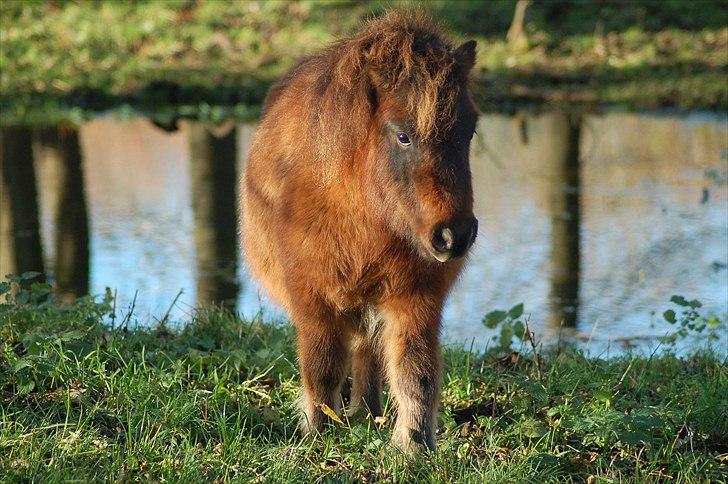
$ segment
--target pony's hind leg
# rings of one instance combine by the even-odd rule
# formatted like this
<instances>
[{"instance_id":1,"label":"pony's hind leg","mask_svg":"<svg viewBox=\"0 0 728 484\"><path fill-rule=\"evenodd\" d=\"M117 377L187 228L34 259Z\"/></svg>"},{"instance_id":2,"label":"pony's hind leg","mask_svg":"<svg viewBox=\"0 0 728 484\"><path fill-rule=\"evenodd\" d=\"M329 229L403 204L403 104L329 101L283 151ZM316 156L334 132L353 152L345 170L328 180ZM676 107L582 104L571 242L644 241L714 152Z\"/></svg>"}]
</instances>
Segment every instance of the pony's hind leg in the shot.
<instances>
[{"instance_id":1,"label":"pony's hind leg","mask_svg":"<svg viewBox=\"0 0 728 484\"><path fill-rule=\"evenodd\" d=\"M374 417L381 416L382 412L380 396L381 388L381 369L379 353L372 338L363 333L358 333L353 337L352 352L352 372L353 382L348 415L353 415L360 411L369 413Z\"/></svg>"},{"instance_id":2,"label":"pony's hind leg","mask_svg":"<svg viewBox=\"0 0 728 484\"><path fill-rule=\"evenodd\" d=\"M303 309L300 304L292 310L297 331L297 348L302 377L303 387L301 430L305 433L322 430L328 418L324 412L323 405L340 414L341 400L340 391L349 366L349 344L347 327L332 312L321 307Z\"/></svg>"}]
</instances>

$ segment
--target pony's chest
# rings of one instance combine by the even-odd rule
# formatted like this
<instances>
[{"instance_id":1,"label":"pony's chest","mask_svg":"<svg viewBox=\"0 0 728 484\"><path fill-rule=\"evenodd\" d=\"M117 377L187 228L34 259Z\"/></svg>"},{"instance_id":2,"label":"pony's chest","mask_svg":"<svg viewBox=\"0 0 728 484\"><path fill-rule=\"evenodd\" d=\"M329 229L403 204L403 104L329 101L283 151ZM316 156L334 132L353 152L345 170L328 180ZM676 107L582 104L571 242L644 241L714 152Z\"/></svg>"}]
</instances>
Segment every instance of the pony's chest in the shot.
<instances>
[{"instance_id":1,"label":"pony's chest","mask_svg":"<svg viewBox=\"0 0 728 484\"><path fill-rule=\"evenodd\" d=\"M331 271L327 286L327 293L332 303L340 309L347 310L377 304L393 295L411 290L418 277L418 271L416 265L383 253L371 258L365 258L359 261L344 260Z\"/></svg>"}]
</instances>

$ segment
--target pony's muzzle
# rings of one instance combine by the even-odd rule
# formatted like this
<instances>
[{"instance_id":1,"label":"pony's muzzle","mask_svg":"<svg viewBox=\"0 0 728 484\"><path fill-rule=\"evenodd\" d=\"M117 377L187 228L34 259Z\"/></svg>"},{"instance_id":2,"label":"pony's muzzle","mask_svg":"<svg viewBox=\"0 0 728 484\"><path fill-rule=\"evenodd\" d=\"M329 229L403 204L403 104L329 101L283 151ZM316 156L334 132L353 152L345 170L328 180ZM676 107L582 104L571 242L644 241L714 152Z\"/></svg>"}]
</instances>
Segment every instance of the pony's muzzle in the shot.
<instances>
[{"instance_id":1,"label":"pony's muzzle","mask_svg":"<svg viewBox=\"0 0 728 484\"><path fill-rule=\"evenodd\" d=\"M434 226L430 234L431 253L438 261L443 262L453 258L462 257L473 244L477 236L478 222L475 216L467 219L445 223L440 223Z\"/></svg>"}]
</instances>

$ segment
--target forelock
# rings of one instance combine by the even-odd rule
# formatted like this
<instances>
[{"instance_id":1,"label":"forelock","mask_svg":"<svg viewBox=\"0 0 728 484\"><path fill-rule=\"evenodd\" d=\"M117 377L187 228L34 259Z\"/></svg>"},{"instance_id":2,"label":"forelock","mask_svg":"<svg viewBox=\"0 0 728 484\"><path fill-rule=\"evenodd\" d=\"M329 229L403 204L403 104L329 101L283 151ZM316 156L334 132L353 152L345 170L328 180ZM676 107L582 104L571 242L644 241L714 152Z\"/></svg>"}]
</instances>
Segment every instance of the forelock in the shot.
<instances>
[{"instance_id":1,"label":"forelock","mask_svg":"<svg viewBox=\"0 0 728 484\"><path fill-rule=\"evenodd\" d=\"M412 120L417 133L422 139L440 138L450 127L454 121L456 101L460 90L465 88L466 76L457 66L452 52L453 47L440 28L430 17L419 11L393 11L382 17L369 21L357 35L339 42L332 50L340 55L334 73L335 80L351 88L367 76L372 78L378 89L399 97Z\"/></svg>"}]
</instances>

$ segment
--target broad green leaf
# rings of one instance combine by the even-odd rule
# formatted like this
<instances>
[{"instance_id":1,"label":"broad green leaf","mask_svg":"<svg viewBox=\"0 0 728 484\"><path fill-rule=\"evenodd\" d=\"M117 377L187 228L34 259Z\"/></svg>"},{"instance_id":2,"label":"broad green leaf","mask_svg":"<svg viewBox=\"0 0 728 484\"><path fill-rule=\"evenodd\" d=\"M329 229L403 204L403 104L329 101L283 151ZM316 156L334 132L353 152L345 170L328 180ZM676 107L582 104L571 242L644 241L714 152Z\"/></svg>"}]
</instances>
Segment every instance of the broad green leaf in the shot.
<instances>
[{"instance_id":1,"label":"broad green leaf","mask_svg":"<svg viewBox=\"0 0 728 484\"><path fill-rule=\"evenodd\" d=\"M270 358L272 353L270 349L266 348L262 348L255 353L257 358L261 359L262 360L266 360Z\"/></svg>"},{"instance_id":2,"label":"broad green leaf","mask_svg":"<svg viewBox=\"0 0 728 484\"><path fill-rule=\"evenodd\" d=\"M547 416L552 417L558 414L562 414L563 407L561 406L556 406L549 408L550 409L546 412Z\"/></svg>"},{"instance_id":3,"label":"broad green leaf","mask_svg":"<svg viewBox=\"0 0 728 484\"><path fill-rule=\"evenodd\" d=\"M35 387L35 382L33 381L26 381L28 382L23 382L18 384L16 388L18 396L19 395L24 395L30 393Z\"/></svg>"},{"instance_id":4,"label":"broad green leaf","mask_svg":"<svg viewBox=\"0 0 728 484\"><path fill-rule=\"evenodd\" d=\"M685 307L690 305L688 301L683 297L679 295L673 295L670 299L670 301L680 306L681 306Z\"/></svg>"},{"instance_id":5,"label":"broad green leaf","mask_svg":"<svg viewBox=\"0 0 728 484\"><path fill-rule=\"evenodd\" d=\"M27 359L23 358L18 360L13 364L13 371L16 373L25 368L29 368L32 367L32 363Z\"/></svg>"},{"instance_id":6,"label":"broad green leaf","mask_svg":"<svg viewBox=\"0 0 728 484\"><path fill-rule=\"evenodd\" d=\"M611 392L604 390L599 390L594 393L594 398L599 401L607 403L611 403L612 398L613 396Z\"/></svg>"},{"instance_id":7,"label":"broad green leaf","mask_svg":"<svg viewBox=\"0 0 728 484\"><path fill-rule=\"evenodd\" d=\"M640 431L627 431L620 436L620 440L625 443L629 445L636 445L642 442L650 442L650 436L644 432Z\"/></svg>"},{"instance_id":8,"label":"broad green leaf","mask_svg":"<svg viewBox=\"0 0 728 484\"><path fill-rule=\"evenodd\" d=\"M58 339L63 342L67 342L69 341L81 339L83 338L85 334L83 331L77 330L73 330L71 331L65 332L60 335Z\"/></svg>"},{"instance_id":9,"label":"broad green leaf","mask_svg":"<svg viewBox=\"0 0 728 484\"><path fill-rule=\"evenodd\" d=\"M529 438L538 438L542 436L546 433L546 429L542 423L532 418L528 418L521 423L521 431L523 435Z\"/></svg>"},{"instance_id":10,"label":"broad green leaf","mask_svg":"<svg viewBox=\"0 0 728 484\"><path fill-rule=\"evenodd\" d=\"M625 419L626 423L627 422L637 430L641 429L644 430L656 428L663 428L669 425L669 421L659 416L639 414L631 416L631 419Z\"/></svg>"},{"instance_id":11,"label":"broad green leaf","mask_svg":"<svg viewBox=\"0 0 728 484\"><path fill-rule=\"evenodd\" d=\"M22 305L27 304L30 300L30 294L26 291L20 291L15 297L15 301L18 305Z\"/></svg>"},{"instance_id":12,"label":"broad green leaf","mask_svg":"<svg viewBox=\"0 0 728 484\"><path fill-rule=\"evenodd\" d=\"M523 303L519 303L511 308L508 313L508 317L515 319L519 318L523 313L524 311L524 305Z\"/></svg>"},{"instance_id":13,"label":"broad green leaf","mask_svg":"<svg viewBox=\"0 0 728 484\"><path fill-rule=\"evenodd\" d=\"M484 318L483 322L487 328L494 328L507 317L507 312L500 310L490 311Z\"/></svg>"},{"instance_id":14,"label":"broad green leaf","mask_svg":"<svg viewBox=\"0 0 728 484\"><path fill-rule=\"evenodd\" d=\"M666 321L672 324L676 323L676 314L674 310L669 309L663 312L663 316Z\"/></svg>"},{"instance_id":15,"label":"broad green leaf","mask_svg":"<svg viewBox=\"0 0 728 484\"><path fill-rule=\"evenodd\" d=\"M539 453L529 458L529 461L539 468L553 468L559 464L559 458L553 455L545 453Z\"/></svg>"}]
</instances>

